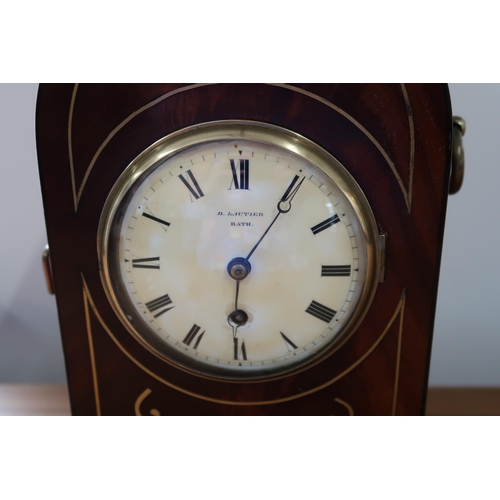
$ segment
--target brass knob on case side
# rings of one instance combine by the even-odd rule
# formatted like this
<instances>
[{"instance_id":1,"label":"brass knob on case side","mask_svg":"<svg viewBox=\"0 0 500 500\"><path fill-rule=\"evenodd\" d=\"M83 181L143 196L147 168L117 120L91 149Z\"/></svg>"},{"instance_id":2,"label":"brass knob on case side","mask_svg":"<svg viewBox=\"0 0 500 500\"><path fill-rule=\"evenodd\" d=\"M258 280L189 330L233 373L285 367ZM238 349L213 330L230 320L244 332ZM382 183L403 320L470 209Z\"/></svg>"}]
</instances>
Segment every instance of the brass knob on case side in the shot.
<instances>
[{"instance_id":1,"label":"brass knob on case side","mask_svg":"<svg viewBox=\"0 0 500 500\"><path fill-rule=\"evenodd\" d=\"M464 119L455 115L453 118L452 134L452 160L450 180L449 191L450 194L456 194L461 188L464 179L465 163L462 135L465 135L466 128L466 124Z\"/></svg>"}]
</instances>

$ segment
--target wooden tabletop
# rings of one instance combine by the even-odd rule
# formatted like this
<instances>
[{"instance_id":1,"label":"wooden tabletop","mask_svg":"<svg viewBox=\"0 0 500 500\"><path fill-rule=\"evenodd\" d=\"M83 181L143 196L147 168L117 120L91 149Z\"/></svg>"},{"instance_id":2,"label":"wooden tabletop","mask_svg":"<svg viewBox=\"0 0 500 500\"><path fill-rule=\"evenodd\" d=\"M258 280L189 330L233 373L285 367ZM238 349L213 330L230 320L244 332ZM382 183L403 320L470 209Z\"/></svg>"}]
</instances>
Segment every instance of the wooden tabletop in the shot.
<instances>
[{"instance_id":1,"label":"wooden tabletop","mask_svg":"<svg viewBox=\"0 0 500 500\"><path fill-rule=\"evenodd\" d=\"M71 414L67 387L63 385L20 384L0 384L0 415L5 416L66 416Z\"/></svg>"},{"instance_id":2,"label":"wooden tabletop","mask_svg":"<svg viewBox=\"0 0 500 500\"><path fill-rule=\"evenodd\" d=\"M484 388L470 387L468 388L429 388L427 402L427 410L426 415L433 416L500 416L500 388L493 387L489 388Z\"/></svg>"},{"instance_id":3,"label":"wooden tabletop","mask_svg":"<svg viewBox=\"0 0 500 500\"><path fill-rule=\"evenodd\" d=\"M8 384L0 384L0 416L22 416L66 416L71 415L67 387L63 385ZM427 415L434 416L452 416L456 415L483 416L500 416L500 388L430 388L428 394Z\"/></svg>"}]
</instances>

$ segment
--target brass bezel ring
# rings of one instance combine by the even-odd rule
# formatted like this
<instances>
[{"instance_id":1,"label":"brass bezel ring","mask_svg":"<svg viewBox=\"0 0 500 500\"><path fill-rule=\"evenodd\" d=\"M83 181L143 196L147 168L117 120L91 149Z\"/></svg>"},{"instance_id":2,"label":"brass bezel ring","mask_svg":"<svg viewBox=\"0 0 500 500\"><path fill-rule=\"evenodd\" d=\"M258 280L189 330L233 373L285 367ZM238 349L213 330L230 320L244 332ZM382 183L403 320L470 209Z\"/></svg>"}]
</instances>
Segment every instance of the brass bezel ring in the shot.
<instances>
[{"instance_id":1,"label":"brass bezel ring","mask_svg":"<svg viewBox=\"0 0 500 500\"><path fill-rule=\"evenodd\" d=\"M266 123L241 120L225 120L199 124L175 132L159 140L146 149L126 167L111 190L104 205L99 224L97 239L97 248L101 281L107 297L114 311L129 333L145 348L163 361L191 374L219 381L236 382L256 382L281 378L297 373L317 364L337 350L353 335L368 311L376 292L381 262L381 252L377 224L368 201L358 184L348 171L336 158L312 141L292 131ZM302 158L319 169L335 183L348 201L357 219L355 223L366 244L364 248L366 262L365 279L355 311L341 334L314 355L313 359L303 361L301 365L289 367L277 372L263 373L256 375L242 370L237 376L234 368L204 371L182 354L172 354L172 349L165 349L160 339L149 338L136 330L124 311L117 293L117 280L112 269L113 249L113 229L118 226L116 221L126 208L123 203L133 188L141 184L148 175L169 158L191 147L210 142L243 139L251 140L279 147Z\"/></svg>"}]
</instances>

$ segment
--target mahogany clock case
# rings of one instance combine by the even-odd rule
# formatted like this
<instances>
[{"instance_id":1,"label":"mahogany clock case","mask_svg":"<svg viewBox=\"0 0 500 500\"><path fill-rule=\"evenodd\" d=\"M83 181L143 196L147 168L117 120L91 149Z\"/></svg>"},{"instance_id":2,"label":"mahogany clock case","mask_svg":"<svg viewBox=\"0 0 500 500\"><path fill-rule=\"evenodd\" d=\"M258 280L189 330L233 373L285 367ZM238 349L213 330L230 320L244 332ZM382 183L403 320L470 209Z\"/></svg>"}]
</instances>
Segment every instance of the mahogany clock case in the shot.
<instances>
[{"instance_id":1,"label":"mahogany clock case","mask_svg":"<svg viewBox=\"0 0 500 500\"><path fill-rule=\"evenodd\" d=\"M37 149L52 269L73 415L416 415L424 413L443 233L450 174L452 116L448 85L434 84L42 84L39 89L36 122ZM307 369L274 379L247 382L211 379L176 367L148 351L124 328L107 299L101 279L96 241L101 214L111 188L127 166L141 153L161 138L188 127L221 120L260 122L290 130L314 142L336 158L356 180L372 208L385 249L378 287L369 311L353 335L333 353Z\"/></svg>"}]
</instances>

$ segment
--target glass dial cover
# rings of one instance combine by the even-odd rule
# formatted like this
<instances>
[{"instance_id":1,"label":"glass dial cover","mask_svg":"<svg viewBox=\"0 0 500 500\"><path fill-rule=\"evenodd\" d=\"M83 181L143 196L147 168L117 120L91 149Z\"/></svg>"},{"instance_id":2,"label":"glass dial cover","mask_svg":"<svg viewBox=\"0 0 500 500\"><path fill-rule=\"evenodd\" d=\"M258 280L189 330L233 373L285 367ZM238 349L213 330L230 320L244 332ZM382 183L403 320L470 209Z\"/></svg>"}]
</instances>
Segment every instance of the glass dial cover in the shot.
<instances>
[{"instance_id":1,"label":"glass dial cover","mask_svg":"<svg viewBox=\"0 0 500 500\"><path fill-rule=\"evenodd\" d=\"M366 313L376 288L379 257L376 223L366 198L347 170L332 156L314 143L290 131L265 124L232 121L211 123L177 132L153 144L126 168L111 191L101 217L98 241L102 281L113 308L130 333L144 346L168 363L203 376L235 380L249 380L280 376L309 366L335 350L352 334Z\"/></svg>"}]
</instances>

